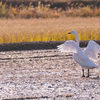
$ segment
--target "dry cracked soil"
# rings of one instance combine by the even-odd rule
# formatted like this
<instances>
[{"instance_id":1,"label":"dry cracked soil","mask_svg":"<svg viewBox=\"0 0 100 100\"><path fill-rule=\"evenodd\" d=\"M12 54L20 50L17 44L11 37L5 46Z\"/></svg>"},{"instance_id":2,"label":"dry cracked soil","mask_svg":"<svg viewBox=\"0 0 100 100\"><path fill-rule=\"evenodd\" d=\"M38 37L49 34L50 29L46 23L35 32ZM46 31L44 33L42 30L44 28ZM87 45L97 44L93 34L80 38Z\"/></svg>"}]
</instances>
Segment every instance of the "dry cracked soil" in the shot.
<instances>
[{"instance_id":1,"label":"dry cracked soil","mask_svg":"<svg viewBox=\"0 0 100 100\"><path fill-rule=\"evenodd\" d=\"M100 68L90 70L90 77L88 78L84 77L86 78L81 77L82 75L82 71L80 66L72 59L72 55L71 53L69 54L61 53L56 49L48 49L46 50L34 50L14 51L10 51L0 52L0 99L7 100L29 100L27 99L34 100L100 100ZM99 65L100 67L100 56L95 63ZM87 77L87 69L85 69L85 74Z\"/></svg>"}]
</instances>

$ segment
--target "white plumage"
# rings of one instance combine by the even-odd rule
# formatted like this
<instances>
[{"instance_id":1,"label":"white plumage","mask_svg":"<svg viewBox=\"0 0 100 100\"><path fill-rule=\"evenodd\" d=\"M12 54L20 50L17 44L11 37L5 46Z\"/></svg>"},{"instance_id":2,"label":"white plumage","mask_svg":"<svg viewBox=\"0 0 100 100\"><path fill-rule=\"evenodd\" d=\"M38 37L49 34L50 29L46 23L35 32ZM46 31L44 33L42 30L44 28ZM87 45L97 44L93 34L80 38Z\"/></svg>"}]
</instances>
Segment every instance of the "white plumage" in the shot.
<instances>
[{"instance_id":1,"label":"white plumage","mask_svg":"<svg viewBox=\"0 0 100 100\"><path fill-rule=\"evenodd\" d=\"M76 31L73 31L67 34L74 34L76 37L76 42L72 41L73 40L67 41L64 43L58 46L57 45L58 50L62 52L67 52L65 53L69 52L73 52L73 58L82 68L83 73L83 77L85 77L84 74L84 67L88 68L88 78L89 76L89 69L90 69L94 68L99 67L99 66L95 64L92 60L89 60L91 59L89 58L94 59L96 60L98 56L98 54L100 51L100 47L97 43L93 41L89 41L87 48L84 50L82 50L79 46L79 39L78 35Z\"/></svg>"}]
</instances>

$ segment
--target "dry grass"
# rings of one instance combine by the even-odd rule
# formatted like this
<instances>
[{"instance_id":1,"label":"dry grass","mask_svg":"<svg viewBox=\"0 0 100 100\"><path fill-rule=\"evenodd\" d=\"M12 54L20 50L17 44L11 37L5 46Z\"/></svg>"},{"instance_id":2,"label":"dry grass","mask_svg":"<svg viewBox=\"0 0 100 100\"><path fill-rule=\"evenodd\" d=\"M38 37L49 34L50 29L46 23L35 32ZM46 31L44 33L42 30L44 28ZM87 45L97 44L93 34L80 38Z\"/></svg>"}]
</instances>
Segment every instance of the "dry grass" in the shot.
<instances>
[{"instance_id":1,"label":"dry grass","mask_svg":"<svg viewBox=\"0 0 100 100\"><path fill-rule=\"evenodd\" d=\"M86 6L82 3L78 5L78 3L75 5L73 2L70 6L72 7L67 7L67 5L65 10L61 8L58 8L56 7L52 9L50 8L51 4L48 4L44 6L41 2L38 2L38 3L37 7L34 7L31 2L30 2L29 6L24 6L26 5L21 4L17 7L13 7L10 3L9 7L5 2L4 5L1 1L0 4L0 17L3 18L1 17L5 18L3 17L8 18L28 18L26 19L33 18L51 18L66 17L78 17L76 16L81 17L100 17L100 7L97 8L95 5L95 7L91 7L94 5L88 6L90 5Z\"/></svg>"},{"instance_id":2,"label":"dry grass","mask_svg":"<svg viewBox=\"0 0 100 100\"><path fill-rule=\"evenodd\" d=\"M80 39L81 40L98 39L100 39L100 18L94 17L96 18L72 18L68 17L70 18L66 18L50 19L12 19L14 20L8 19L0 19L0 43L20 42L33 41L52 41L65 40L74 39L75 41L75 36L73 35L69 35L66 33L72 30L76 30L78 32Z\"/></svg>"}]
</instances>

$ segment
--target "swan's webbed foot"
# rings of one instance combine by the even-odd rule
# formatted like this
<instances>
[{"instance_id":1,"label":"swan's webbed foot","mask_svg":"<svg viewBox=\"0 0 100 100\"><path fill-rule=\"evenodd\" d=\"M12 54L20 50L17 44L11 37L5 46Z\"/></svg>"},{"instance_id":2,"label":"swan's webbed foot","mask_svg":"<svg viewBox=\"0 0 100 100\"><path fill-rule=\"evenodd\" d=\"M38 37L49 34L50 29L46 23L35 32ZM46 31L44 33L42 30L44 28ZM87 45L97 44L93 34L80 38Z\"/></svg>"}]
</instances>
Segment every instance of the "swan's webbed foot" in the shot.
<instances>
[{"instance_id":1,"label":"swan's webbed foot","mask_svg":"<svg viewBox=\"0 0 100 100\"><path fill-rule=\"evenodd\" d=\"M85 75L82 75L82 77L85 77Z\"/></svg>"},{"instance_id":2,"label":"swan's webbed foot","mask_svg":"<svg viewBox=\"0 0 100 100\"><path fill-rule=\"evenodd\" d=\"M89 76L85 77L88 78L89 78Z\"/></svg>"}]
</instances>

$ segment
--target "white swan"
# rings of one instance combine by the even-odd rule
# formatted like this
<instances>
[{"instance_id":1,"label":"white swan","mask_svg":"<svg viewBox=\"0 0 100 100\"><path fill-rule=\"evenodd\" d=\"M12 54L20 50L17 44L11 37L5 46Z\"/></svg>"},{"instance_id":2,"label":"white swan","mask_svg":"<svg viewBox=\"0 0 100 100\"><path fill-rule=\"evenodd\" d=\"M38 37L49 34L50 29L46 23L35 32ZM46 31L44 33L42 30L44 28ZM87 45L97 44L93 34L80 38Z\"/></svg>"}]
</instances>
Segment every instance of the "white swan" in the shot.
<instances>
[{"instance_id":1,"label":"white swan","mask_svg":"<svg viewBox=\"0 0 100 100\"><path fill-rule=\"evenodd\" d=\"M88 47L83 50L84 54L88 56L90 58L96 60L98 58L98 54L100 51L100 45L99 45L95 42L91 40L90 40L87 46ZM76 42L79 47L79 39L78 35L76 31L72 31L67 34L74 34L76 38Z\"/></svg>"},{"instance_id":2,"label":"white swan","mask_svg":"<svg viewBox=\"0 0 100 100\"><path fill-rule=\"evenodd\" d=\"M96 59L98 55L98 52L100 52L100 46L96 43L94 41L90 41L86 49L82 51L82 50L79 46L79 39L78 35L76 31L72 31L67 34L74 34L76 37L76 42L72 41L73 40L67 41L64 43L56 47L60 50L58 51L65 52L73 52L73 58L80 66L81 64L83 74L82 77L85 77L84 72L84 67L88 68L88 76L86 77L89 77L89 69L94 69L92 68L100 67L98 66L93 62L89 59L89 57L93 59Z\"/></svg>"}]
</instances>

